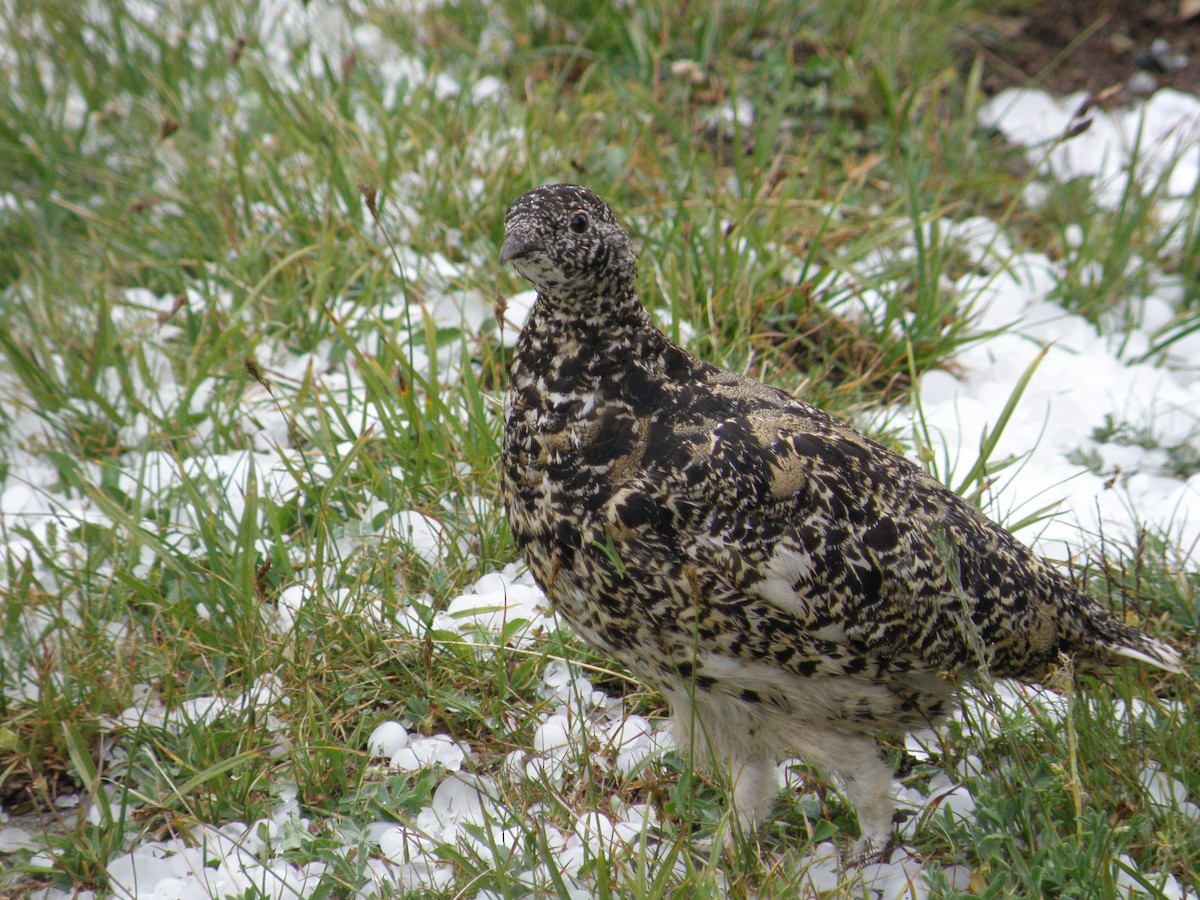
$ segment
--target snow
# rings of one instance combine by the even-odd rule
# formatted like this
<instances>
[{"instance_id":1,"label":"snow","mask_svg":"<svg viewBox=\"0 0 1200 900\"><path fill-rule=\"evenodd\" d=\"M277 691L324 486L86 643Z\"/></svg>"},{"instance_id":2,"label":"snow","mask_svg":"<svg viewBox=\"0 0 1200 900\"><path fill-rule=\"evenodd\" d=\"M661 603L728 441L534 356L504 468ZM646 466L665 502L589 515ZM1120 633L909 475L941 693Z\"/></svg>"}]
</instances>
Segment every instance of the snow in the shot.
<instances>
[{"instance_id":1,"label":"snow","mask_svg":"<svg viewBox=\"0 0 1200 900\"><path fill-rule=\"evenodd\" d=\"M1018 532L1043 554L1056 559L1095 551L1101 537L1131 547L1143 526L1159 531L1181 550L1181 563L1196 567L1188 555L1200 539L1200 482L1163 475L1163 456L1095 438L1112 421L1145 431L1164 447L1194 441L1200 432L1194 411L1200 396L1191 359L1181 368L1137 361L1155 330L1171 319L1178 307L1168 279L1158 279L1163 292L1128 301L1142 321L1115 347L1091 323L1046 300L1068 265L1031 250L1011 253L1003 270L995 270L994 243L978 240L959 243L980 267L954 282L957 294L970 300L974 329L1007 329L1003 336L969 345L955 361L962 378L935 371L925 375L919 388L925 424L944 464L937 474L950 482L973 465L983 432L996 421L1023 373L1044 352L993 458L1018 458L1020 465L996 474L992 515L1009 522L1052 505L1057 517ZM1054 98L1039 91L1008 89L990 100L980 112L981 122L1001 128L1011 141L1028 147L1030 159L1055 179L1091 178L1099 204L1118 204L1132 169L1144 184L1160 184L1167 199L1186 197L1195 188L1200 157L1195 138L1200 132L1200 99L1170 91L1159 91L1138 108L1117 111L1089 110L1092 126L1081 135L1063 138L1084 97ZM1097 450L1104 465L1098 474L1084 469L1067 456L1081 450ZM1068 234L1068 244L1083 241L1081 227Z\"/></svg>"},{"instance_id":2,"label":"snow","mask_svg":"<svg viewBox=\"0 0 1200 900\"><path fill-rule=\"evenodd\" d=\"M1178 779L1171 776L1155 763L1146 763L1141 766L1138 773L1138 781L1145 793L1146 798L1152 808L1161 813L1175 811L1200 824L1200 806L1188 800L1188 791L1186 785Z\"/></svg>"},{"instance_id":3,"label":"snow","mask_svg":"<svg viewBox=\"0 0 1200 900\"><path fill-rule=\"evenodd\" d=\"M1180 565L1197 570L1191 550L1200 543L1200 474L1183 479L1166 471L1164 451L1101 439L1113 422L1152 436L1160 448L1194 442L1200 434L1200 342L1180 341L1165 359L1143 356L1180 309L1181 288L1164 274L1128 306L1136 324L1119 343L1049 299L1070 263L1015 246L997 223L979 217L936 223L938 232L966 253L972 267L948 287L969 303L972 330L1005 333L964 346L951 372L928 371L917 388L920 409L889 410L891 421L918 420L940 478L956 484L974 464L982 436L995 426L1020 379L1032 373L992 458L1018 462L995 472L987 496L992 515L1012 523L1051 506L1056 516L1028 524L1018 533L1048 557L1081 557L1106 544L1133 546L1142 527L1163 532L1179 549ZM495 778L480 772L470 747L446 734L420 734L408 720L386 719L372 727L364 747L377 773L437 773L431 802L408 823L372 822L365 831L378 854L369 861L360 897L388 888L444 890L454 884L451 848L503 867L529 839L528 824L515 821L502 802L503 778L560 790L582 770L627 783L671 749L670 736L562 660L547 660L542 672L542 699L529 748L509 752ZM187 393L158 345L177 339L176 296L130 287L115 297L112 318L143 354L129 386L115 370L97 373L96 396L122 409L131 390L162 414L226 415L246 426L253 448L210 455L126 451L114 463L115 488L163 512L172 525L163 540L198 555L204 549L190 491L218 499L210 512L235 533L254 499L278 505L300 500L300 467L315 487L332 477L332 467L292 446L292 435L317 409L284 407L278 393L310 380L352 420L358 439L385 424L364 402L361 375L335 360L329 343L300 352L264 339L254 358L273 390L257 384L230 403L213 382ZM1079 112L1084 97L1055 98L1038 91L1009 89L984 105L979 120L1029 148L1029 158L1047 180L1090 179L1099 205L1116 209L1133 178L1159 191L1164 234L1200 177L1200 100L1161 89L1136 108ZM198 827L187 839L143 840L106 862L111 893L120 897L310 896L322 887L327 864L289 862L289 840L310 827L293 792L282 787L272 815L257 822ZM465 339L425 345L427 328L494 333L510 349L535 300L532 290L505 297L500 312L468 288L472 264L396 248L397 274L421 291L418 305L405 290L375 310L335 297L331 314L368 353L377 350L381 322L418 375L452 385L472 359ZM435 613L428 598L415 598L393 618L363 589L298 583L288 586L263 620L287 635L310 604L329 603L411 636L438 630L461 636L479 654L534 647L539 636L562 627L526 570L512 565L484 575ZM53 568L87 552L75 535L87 525L122 528L33 451L54 437L17 381L0 372L8 441L0 501L0 556L15 570L28 564L53 586ZM488 75L466 84L399 54L374 26L354 22L342 6L270 3L258 25L267 64L283 86L357 52L383 86L384 107L400 106L415 86L480 105L503 105L509 91ZM588 863L599 856L659 859L671 849L654 838L654 808L637 804L582 813L566 833L546 824L541 834L569 890L588 897L594 887ZM104 725L112 736L147 727L174 733L256 713L284 753L292 738L273 710L287 702L288 688L273 675L238 694L196 696L168 709L146 685L138 702ZM377 498L346 517L336 548L345 558L395 537L429 567L471 552L430 510L396 509ZM819 843L800 863L813 891L844 889L849 882L872 898L928 896L923 863L901 847L885 862L846 872L832 843ZM1063 718L1067 700L1054 692L1002 682L949 726L982 742L1002 727L1024 729ZM970 787L988 776L977 754L919 788L897 787L907 840L933 815L972 822L976 803ZM1135 775L1151 810L1200 822L1200 807L1179 776L1148 760ZM35 607L24 611L0 648L0 671L20 670L11 642L41 640L76 615L69 602L53 616ZM188 309L218 308L228 315L248 315L229 291L198 280L183 292ZM412 172L396 182L389 226L404 239L406 199L424 188ZM754 107L741 99L715 111L713 128L748 128L754 123ZM119 432L123 447L138 447L151 432L145 415L130 409ZM38 696L33 674L19 671L2 681L7 700L18 703ZM1117 700L1116 728L1127 731L1130 720L1159 715L1159 706ZM25 829L0 827L0 853L40 847ZM1146 892L1127 857L1113 871L1119 891ZM217 34L217 24L201 14L186 41L195 49ZM1143 873L1167 897L1193 896L1169 874ZM909 752L928 761L940 733L911 736ZM887 296L864 291L861 314L878 322ZM70 124L90 114L83 96L72 96L63 115ZM967 867L949 865L941 873L958 890L969 888ZM1069 251L1085 245L1086 229L1073 223L1063 236ZM688 341L696 331L659 310L659 321ZM518 876L532 889L551 880L536 868ZM1072 461L1092 450L1102 462L1098 473ZM483 500L465 496L453 502L489 515ZM140 4L134 16L153 24L156 5ZM85 464L81 477L100 484L99 466ZM109 622L108 639L121 641L124 625ZM50 888L33 895L55 900L72 895ZM90 27L107 27L96 4ZM519 144L519 130L494 137ZM0 207L21 202L5 193ZM338 452L356 452L351 439Z\"/></svg>"},{"instance_id":4,"label":"snow","mask_svg":"<svg viewBox=\"0 0 1200 900\"><path fill-rule=\"evenodd\" d=\"M1092 179L1098 202L1109 208L1117 208L1133 175L1141 185L1163 187L1168 197L1186 197L1194 189L1200 169L1200 106L1195 96L1170 89L1159 90L1140 105L1110 112L1100 107L1085 107L1089 95L1079 92L1060 99L1036 89L1008 88L989 100L978 113L982 125L999 128L1012 143L1029 147L1031 160L1045 173L1062 182L1081 177ZM1091 124L1079 133L1072 133L1084 122Z\"/></svg>"},{"instance_id":5,"label":"snow","mask_svg":"<svg viewBox=\"0 0 1200 900\"><path fill-rule=\"evenodd\" d=\"M1153 897L1157 900L1188 900L1197 896L1195 885L1190 889L1180 883L1172 873L1138 873L1138 878L1133 875L1138 872L1135 862L1127 855L1122 854L1114 860L1114 884L1118 896L1129 897L1144 895Z\"/></svg>"}]
</instances>

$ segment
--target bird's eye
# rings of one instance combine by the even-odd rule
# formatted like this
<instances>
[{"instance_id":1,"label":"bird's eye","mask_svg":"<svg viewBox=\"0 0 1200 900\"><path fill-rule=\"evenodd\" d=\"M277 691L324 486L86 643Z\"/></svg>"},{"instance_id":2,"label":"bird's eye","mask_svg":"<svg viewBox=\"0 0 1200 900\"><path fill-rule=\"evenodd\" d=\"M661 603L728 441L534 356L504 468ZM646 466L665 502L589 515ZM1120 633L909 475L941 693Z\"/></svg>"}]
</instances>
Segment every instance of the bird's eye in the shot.
<instances>
[{"instance_id":1,"label":"bird's eye","mask_svg":"<svg viewBox=\"0 0 1200 900\"><path fill-rule=\"evenodd\" d=\"M585 212L580 211L574 214L569 223L569 229L578 234L582 234L588 229L589 223L589 218Z\"/></svg>"}]
</instances>

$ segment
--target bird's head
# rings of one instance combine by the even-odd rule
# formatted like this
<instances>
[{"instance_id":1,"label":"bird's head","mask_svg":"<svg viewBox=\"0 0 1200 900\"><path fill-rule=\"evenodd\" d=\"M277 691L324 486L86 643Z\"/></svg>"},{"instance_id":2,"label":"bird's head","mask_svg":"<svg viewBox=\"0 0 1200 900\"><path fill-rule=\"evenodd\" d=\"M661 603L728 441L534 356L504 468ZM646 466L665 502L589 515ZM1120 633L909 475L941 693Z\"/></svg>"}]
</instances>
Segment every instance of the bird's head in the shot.
<instances>
[{"instance_id":1,"label":"bird's head","mask_svg":"<svg viewBox=\"0 0 1200 900\"><path fill-rule=\"evenodd\" d=\"M607 204L587 188L568 184L554 184L536 188L523 195L510 206L505 217L505 236L500 253L501 263L511 262L519 273L534 285L541 295L562 302L607 296L618 297L632 294L636 268L636 253L632 242Z\"/></svg>"}]
</instances>

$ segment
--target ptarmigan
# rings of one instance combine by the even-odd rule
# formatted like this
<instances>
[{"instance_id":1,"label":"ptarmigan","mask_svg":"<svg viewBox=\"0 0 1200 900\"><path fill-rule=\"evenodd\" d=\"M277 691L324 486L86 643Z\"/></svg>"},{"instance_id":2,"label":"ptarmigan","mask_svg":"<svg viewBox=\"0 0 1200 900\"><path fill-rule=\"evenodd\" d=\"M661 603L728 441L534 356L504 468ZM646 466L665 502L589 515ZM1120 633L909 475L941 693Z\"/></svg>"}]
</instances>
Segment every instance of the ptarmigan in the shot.
<instances>
[{"instance_id":1,"label":"ptarmigan","mask_svg":"<svg viewBox=\"0 0 1200 900\"><path fill-rule=\"evenodd\" d=\"M584 187L560 184L532 189L507 210L501 257L537 288L537 301L517 343L506 401L502 480L508 517L519 551L555 607L584 640L663 692L670 705L677 742L730 769L734 808L743 826L758 826L774 797L776 759L791 750L841 778L863 833L853 853L863 858L883 849L891 833L892 773L880 755L873 731L903 732L928 726L951 711L957 678L979 673L1037 681L1069 655L1080 668L1140 660L1177 672L1181 660L1175 650L1116 619L1001 527L917 467L805 401L690 356L654 328L635 291L636 251L608 205Z\"/></svg>"}]
</instances>

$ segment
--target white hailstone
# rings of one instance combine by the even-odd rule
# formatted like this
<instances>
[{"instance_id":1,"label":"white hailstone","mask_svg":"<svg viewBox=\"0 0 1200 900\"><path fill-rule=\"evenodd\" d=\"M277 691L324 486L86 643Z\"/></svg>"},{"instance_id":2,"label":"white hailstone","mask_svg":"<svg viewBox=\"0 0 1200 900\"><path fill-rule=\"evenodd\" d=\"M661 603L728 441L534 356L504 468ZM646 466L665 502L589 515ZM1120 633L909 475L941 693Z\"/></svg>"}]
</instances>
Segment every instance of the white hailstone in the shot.
<instances>
[{"instance_id":1,"label":"white hailstone","mask_svg":"<svg viewBox=\"0 0 1200 900\"><path fill-rule=\"evenodd\" d=\"M368 739L368 750L371 756L392 758L402 749L407 746L409 739L408 732L401 723L390 720L382 723L374 728Z\"/></svg>"},{"instance_id":2,"label":"white hailstone","mask_svg":"<svg viewBox=\"0 0 1200 900\"><path fill-rule=\"evenodd\" d=\"M393 515L390 522L392 528L402 541L408 545L422 560L431 565L440 561L448 541L442 525L432 518L413 510L402 510Z\"/></svg>"},{"instance_id":3,"label":"white hailstone","mask_svg":"<svg viewBox=\"0 0 1200 900\"><path fill-rule=\"evenodd\" d=\"M248 706L263 707L272 705L278 702L287 705L291 702L287 694L285 685L280 677L272 673L265 673L258 678L255 683L243 696L240 704L243 709Z\"/></svg>"},{"instance_id":4,"label":"white hailstone","mask_svg":"<svg viewBox=\"0 0 1200 900\"><path fill-rule=\"evenodd\" d=\"M473 291L452 291L437 297L428 314L437 328L462 328L472 334L477 333L491 313L490 309L484 304L479 294Z\"/></svg>"},{"instance_id":5,"label":"white hailstone","mask_svg":"<svg viewBox=\"0 0 1200 900\"><path fill-rule=\"evenodd\" d=\"M458 822L452 819L444 820L439 819L431 806L424 806L413 821L416 829L434 841L442 844L453 845L457 843L459 838L459 831Z\"/></svg>"},{"instance_id":6,"label":"white hailstone","mask_svg":"<svg viewBox=\"0 0 1200 900\"><path fill-rule=\"evenodd\" d=\"M1099 262L1094 260L1090 260L1076 267L1075 275L1080 283L1086 286L1094 286L1100 284L1103 280L1105 273L1104 266Z\"/></svg>"},{"instance_id":7,"label":"white hailstone","mask_svg":"<svg viewBox=\"0 0 1200 900\"><path fill-rule=\"evenodd\" d=\"M400 825L392 825L378 832L377 841L381 853L385 858L398 863L408 863L415 860L430 858L436 851L436 843L425 835Z\"/></svg>"},{"instance_id":8,"label":"white hailstone","mask_svg":"<svg viewBox=\"0 0 1200 900\"><path fill-rule=\"evenodd\" d=\"M487 595L497 593L503 593L511 582L511 579L507 579L499 572L494 571L484 575L477 580L473 586L471 593L478 595Z\"/></svg>"},{"instance_id":9,"label":"white hailstone","mask_svg":"<svg viewBox=\"0 0 1200 900\"><path fill-rule=\"evenodd\" d=\"M802 884L810 888L815 895L822 895L837 890L842 883L842 873L838 851L832 842L822 842L810 850L801 861L801 869L804 879Z\"/></svg>"},{"instance_id":10,"label":"white hailstone","mask_svg":"<svg viewBox=\"0 0 1200 900\"><path fill-rule=\"evenodd\" d=\"M1157 295L1149 296L1141 300L1141 319L1140 328L1144 331L1156 331L1161 328L1166 328L1175 318L1175 304Z\"/></svg>"},{"instance_id":11,"label":"white hailstone","mask_svg":"<svg viewBox=\"0 0 1200 900\"><path fill-rule=\"evenodd\" d=\"M424 636L429 628L426 620L418 606L423 607L426 611L434 604L431 595L425 594L406 603L394 611L394 628L411 635ZM436 621L437 617L444 617L444 613L438 613L435 618L435 627L446 627Z\"/></svg>"},{"instance_id":12,"label":"white hailstone","mask_svg":"<svg viewBox=\"0 0 1200 900\"><path fill-rule=\"evenodd\" d=\"M16 484L0 492L0 515L9 516L15 516L27 512L39 511L40 505L33 489L24 484Z\"/></svg>"},{"instance_id":13,"label":"white hailstone","mask_svg":"<svg viewBox=\"0 0 1200 900\"><path fill-rule=\"evenodd\" d=\"M481 829L469 829L459 832L458 840L476 857L494 867L505 866L515 858L525 840L526 830L516 827L497 827L489 825Z\"/></svg>"},{"instance_id":14,"label":"white hailstone","mask_svg":"<svg viewBox=\"0 0 1200 900\"><path fill-rule=\"evenodd\" d=\"M670 62L670 76L695 83L701 83L704 79L704 71L700 63L691 59L683 58Z\"/></svg>"},{"instance_id":15,"label":"white hailstone","mask_svg":"<svg viewBox=\"0 0 1200 900\"><path fill-rule=\"evenodd\" d=\"M923 877L921 862L908 855L902 847L893 853L891 861L880 868L875 886L880 892L880 900L921 900L930 894L929 888Z\"/></svg>"},{"instance_id":16,"label":"white hailstone","mask_svg":"<svg viewBox=\"0 0 1200 900\"><path fill-rule=\"evenodd\" d=\"M892 294L886 290L886 284L879 289L863 287L857 290L851 302L844 311L845 317L859 324L878 327L886 321L893 303ZM899 324L894 322L891 327L894 331Z\"/></svg>"},{"instance_id":17,"label":"white hailstone","mask_svg":"<svg viewBox=\"0 0 1200 900\"><path fill-rule=\"evenodd\" d=\"M386 858L372 858L367 861L363 869L363 873L368 880L355 894L355 900L373 900L381 895L380 888L385 886L393 892L405 864L394 862Z\"/></svg>"},{"instance_id":18,"label":"white hailstone","mask_svg":"<svg viewBox=\"0 0 1200 900\"><path fill-rule=\"evenodd\" d=\"M522 750L513 750L506 754L501 765L502 772L509 779L516 779L528 777L527 766L527 756Z\"/></svg>"},{"instance_id":19,"label":"white hailstone","mask_svg":"<svg viewBox=\"0 0 1200 900\"><path fill-rule=\"evenodd\" d=\"M566 715L553 714L540 724L533 735L533 749L541 754L569 746L571 742L571 732L570 721Z\"/></svg>"},{"instance_id":20,"label":"white hailstone","mask_svg":"<svg viewBox=\"0 0 1200 900\"><path fill-rule=\"evenodd\" d=\"M1118 897L1152 896L1160 900L1195 900L1197 894L1184 888L1171 873L1157 873L1141 871L1133 859L1126 854L1122 854L1114 859L1114 880ZM1141 881L1130 873L1128 869L1139 873ZM1147 888L1143 881L1148 882L1154 888Z\"/></svg>"},{"instance_id":21,"label":"white hailstone","mask_svg":"<svg viewBox=\"0 0 1200 900\"><path fill-rule=\"evenodd\" d=\"M152 900L207 900L211 896L193 877L184 878L170 877L159 880L151 896Z\"/></svg>"},{"instance_id":22,"label":"white hailstone","mask_svg":"<svg viewBox=\"0 0 1200 900\"><path fill-rule=\"evenodd\" d=\"M617 829L611 818L605 814L597 811L590 811L581 816L575 823L575 834L592 853L602 849L607 850L617 836Z\"/></svg>"},{"instance_id":23,"label":"white hailstone","mask_svg":"<svg viewBox=\"0 0 1200 900\"><path fill-rule=\"evenodd\" d=\"M637 846L641 839L642 833L642 829L640 825L634 822L623 820L614 823L614 842L619 842L627 846L632 847Z\"/></svg>"},{"instance_id":24,"label":"white hailstone","mask_svg":"<svg viewBox=\"0 0 1200 900\"><path fill-rule=\"evenodd\" d=\"M604 748L615 752L617 769L623 775L629 775L654 752L653 735L654 731L649 722L641 716L632 715L612 722L608 727L602 729L601 734Z\"/></svg>"},{"instance_id":25,"label":"white hailstone","mask_svg":"<svg viewBox=\"0 0 1200 900\"><path fill-rule=\"evenodd\" d=\"M478 521L486 521L498 516L496 508L488 499L474 494L449 493L441 498L441 506L451 513L464 513L468 514ZM459 462L454 467L459 475L466 477L472 475L472 468L464 462ZM496 574L502 584L506 582Z\"/></svg>"},{"instance_id":26,"label":"white hailstone","mask_svg":"<svg viewBox=\"0 0 1200 900\"><path fill-rule=\"evenodd\" d=\"M800 792L811 785L811 781L803 770L807 764L804 760L797 758L789 758L782 761L776 766L775 779L780 786L781 791L785 791L790 794Z\"/></svg>"},{"instance_id":27,"label":"white hailstone","mask_svg":"<svg viewBox=\"0 0 1200 900\"><path fill-rule=\"evenodd\" d=\"M937 753L940 742L938 732L932 729L926 728L905 735L905 750L913 758L923 762L930 760Z\"/></svg>"},{"instance_id":28,"label":"white hailstone","mask_svg":"<svg viewBox=\"0 0 1200 900\"><path fill-rule=\"evenodd\" d=\"M947 886L952 890L963 892L969 891L972 870L967 866L955 864L941 867L941 871L946 881Z\"/></svg>"},{"instance_id":29,"label":"white hailstone","mask_svg":"<svg viewBox=\"0 0 1200 900\"><path fill-rule=\"evenodd\" d=\"M381 821L373 821L361 826L361 836L366 840L378 845L383 836L392 830L400 826L393 822Z\"/></svg>"},{"instance_id":30,"label":"white hailstone","mask_svg":"<svg viewBox=\"0 0 1200 900\"><path fill-rule=\"evenodd\" d=\"M948 236L962 252L966 253L972 264L982 267L986 271L994 271L997 266L1005 263L1014 254L1011 242L1001 226L995 221L984 216L973 216L956 222L947 220Z\"/></svg>"},{"instance_id":31,"label":"white hailstone","mask_svg":"<svg viewBox=\"0 0 1200 900\"><path fill-rule=\"evenodd\" d=\"M1187 801L1187 787L1180 781L1172 777L1156 763L1150 762L1140 767L1138 773L1138 782L1142 787L1151 806L1161 811L1179 810L1183 811L1188 807L1196 808Z\"/></svg>"},{"instance_id":32,"label":"white hailstone","mask_svg":"<svg viewBox=\"0 0 1200 900\"><path fill-rule=\"evenodd\" d=\"M1054 143L1071 125L1081 98L1075 95L1060 99L1034 89L1005 89L982 106L978 116L984 125L999 127L1012 142L1029 147L1028 156L1040 171L1062 181L1081 176L1093 179L1095 201L1106 208L1115 208L1123 201L1131 172L1145 184L1164 183L1166 195L1186 195L1195 186L1197 172L1196 163L1183 149L1195 142L1200 105L1196 97L1165 89L1156 92L1142 103L1127 109L1089 111L1090 128L1066 141ZM1166 220L1164 232L1174 223Z\"/></svg>"},{"instance_id":33,"label":"white hailstone","mask_svg":"<svg viewBox=\"0 0 1200 900\"><path fill-rule=\"evenodd\" d=\"M938 810L949 810L956 819L970 823L974 821L975 801L969 790L964 786L953 783L947 775L939 774L929 781L929 799L931 804L936 803Z\"/></svg>"},{"instance_id":34,"label":"white hailstone","mask_svg":"<svg viewBox=\"0 0 1200 900\"><path fill-rule=\"evenodd\" d=\"M285 898L299 898L305 896L308 877L299 867L284 861L272 861L261 866L261 876L258 880L258 886L264 896L281 900ZM310 890L315 889L317 884L313 883Z\"/></svg>"},{"instance_id":35,"label":"white hailstone","mask_svg":"<svg viewBox=\"0 0 1200 900\"><path fill-rule=\"evenodd\" d=\"M264 607L263 613L266 620L276 633L286 633L291 631L295 624L296 618L302 606L311 594L309 587L303 584L291 584L282 590L277 599L277 603L272 615L268 607Z\"/></svg>"},{"instance_id":36,"label":"white hailstone","mask_svg":"<svg viewBox=\"0 0 1200 900\"><path fill-rule=\"evenodd\" d=\"M619 817L620 823L634 826L639 833L644 827L653 828L659 824L658 814L654 807L645 803L631 804L627 805L617 797L614 801L614 811Z\"/></svg>"},{"instance_id":37,"label":"white hailstone","mask_svg":"<svg viewBox=\"0 0 1200 900\"><path fill-rule=\"evenodd\" d=\"M666 753L675 749L675 739L673 734L669 725L664 723L664 725L655 730L651 738L652 748L652 752L658 754ZM783 781L777 777L777 781L781 786Z\"/></svg>"},{"instance_id":38,"label":"white hailstone","mask_svg":"<svg viewBox=\"0 0 1200 900\"><path fill-rule=\"evenodd\" d=\"M114 896L137 898L140 891L155 885L162 880L176 877L170 862L142 849L137 849L132 852L124 854L108 861L106 867L109 880L108 885Z\"/></svg>"},{"instance_id":39,"label":"white hailstone","mask_svg":"<svg viewBox=\"0 0 1200 900\"><path fill-rule=\"evenodd\" d=\"M416 860L401 867L397 884L404 891L416 891L422 889L434 892L443 892L452 886L454 882L453 868L449 865L426 860Z\"/></svg>"},{"instance_id":40,"label":"white hailstone","mask_svg":"<svg viewBox=\"0 0 1200 900\"><path fill-rule=\"evenodd\" d=\"M563 849L555 855L555 864L560 872L565 876L573 878L579 874L585 864L591 859L592 855L578 837L573 836L567 842Z\"/></svg>"},{"instance_id":41,"label":"white hailstone","mask_svg":"<svg viewBox=\"0 0 1200 900\"><path fill-rule=\"evenodd\" d=\"M315 892L329 867L327 863L318 860L306 863L300 868L304 879L300 895L306 897Z\"/></svg>"},{"instance_id":42,"label":"white hailstone","mask_svg":"<svg viewBox=\"0 0 1200 900\"><path fill-rule=\"evenodd\" d=\"M302 382L316 373L320 373L327 368L328 347L322 342L316 349L325 353L311 352L296 353L281 347L271 363L273 381L290 381L298 383ZM275 408L264 403L264 411ZM287 442L278 442L283 446L287 446ZM271 400L269 394L264 400Z\"/></svg>"},{"instance_id":43,"label":"white hailstone","mask_svg":"<svg viewBox=\"0 0 1200 900\"><path fill-rule=\"evenodd\" d=\"M283 838L284 826L292 825L306 828L309 820L301 816L301 809L299 799L294 797L281 802L273 809L269 819L259 820L259 824L266 830L268 838L271 842L275 842ZM260 827L256 824L256 830Z\"/></svg>"},{"instance_id":44,"label":"white hailstone","mask_svg":"<svg viewBox=\"0 0 1200 900\"><path fill-rule=\"evenodd\" d=\"M569 840L569 836L548 821L544 821L546 816L541 804L531 807L528 811L529 821L541 821L541 830L545 845L553 854L565 848Z\"/></svg>"},{"instance_id":45,"label":"white hailstone","mask_svg":"<svg viewBox=\"0 0 1200 900\"><path fill-rule=\"evenodd\" d=\"M125 726L129 728L136 728L143 725L153 728L161 727L167 724L167 709L159 700L151 700L140 706L127 707L116 719L116 724Z\"/></svg>"},{"instance_id":46,"label":"white hailstone","mask_svg":"<svg viewBox=\"0 0 1200 900\"><path fill-rule=\"evenodd\" d=\"M204 825L196 833L197 841L203 853L203 859L209 862L216 861L223 864L230 861L237 862L240 852L240 848L235 840L215 826ZM233 823L235 827L234 834L240 823Z\"/></svg>"},{"instance_id":47,"label":"white hailstone","mask_svg":"<svg viewBox=\"0 0 1200 900\"><path fill-rule=\"evenodd\" d=\"M494 780L485 776L468 773L453 773L444 779L434 791L430 807L440 822L467 822L475 824L482 824L502 814L495 804L496 788Z\"/></svg>"},{"instance_id":48,"label":"white hailstone","mask_svg":"<svg viewBox=\"0 0 1200 900\"><path fill-rule=\"evenodd\" d=\"M983 778L986 774L982 761L979 757L973 754L969 754L957 764L955 771L957 778L964 779Z\"/></svg>"},{"instance_id":49,"label":"white hailstone","mask_svg":"<svg viewBox=\"0 0 1200 900\"><path fill-rule=\"evenodd\" d=\"M176 877L186 880L205 867L205 860L203 852L199 848L185 845L180 839L170 839L162 843L166 857L172 865Z\"/></svg>"},{"instance_id":50,"label":"white hailstone","mask_svg":"<svg viewBox=\"0 0 1200 900\"><path fill-rule=\"evenodd\" d=\"M527 781L538 784L545 784L557 789L562 788L569 766L566 752L560 751L540 756L526 758L520 775Z\"/></svg>"},{"instance_id":51,"label":"white hailstone","mask_svg":"<svg viewBox=\"0 0 1200 900\"><path fill-rule=\"evenodd\" d=\"M547 693L547 699L557 700L560 709L568 708L579 715L593 710L615 709L621 702L615 698L611 698L603 692L595 689L591 681L583 675L574 675L560 682L555 675L555 685L546 685L551 688Z\"/></svg>"},{"instance_id":52,"label":"white hailstone","mask_svg":"<svg viewBox=\"0 0 1200 900\"><path fill-rule=\"evenodd\" d=\"M488 584L489 590L481 591L477 585L474 591L460 595L451 600L446 609L446 613L455 624L456 630L468 632L476 625L494 634L500 634L513 620L524 620L533 624L543 620L542 608L546 602L541 590L523 585L502 583L497 587L494 581ZM526 632L524 636L516 636L517 642L532 641L533 636Z\"/></svg>"},{"instance_id":53,"label":"white hailstone","mask_svg":"<svg viewBox=\"0 0 1200 900\"><path fill-rule=\"evenodd\" d=\"M983 703L991 703L1009 719L1018 721L1026 728L1032 725L1034 716L1040 721L1051 724L1060 723L1065 717L1069 700L1063 695L1048 688L1023 683L1007 679L994 682L994 690L990 697L980 697Z\"/></svg>"},{"instance_id":54,"label":"white hailstone","mask_svg":"<svg viewBox=\"0 0 1200 900\"><path fill-rule=\"evenodd\" d=\"M902 841L910 841L914 838L920 827L924 818L923 812L926 808L926 799L918 790L910 788L902 787L895 792L896 805L898 810L911 811L897 826L897 832Z\"/></svg>"},{"instance_id":55,"label":"white hailstone","mask_svg":"<svg viewBox=\"0 0 1200 900\"><path fill-rule=\"evenodd\" d=\"M243 822L235 820L215 826L217 832L228 841L228 847L240 849L252 854L261 848L262 842L252 837L249 827Z\"/></svg>"},{"instance_id":56,"label":"white hailstone","mask_svg":"<svg viewBox=\"0 0 1200 900\"><path fill-rule=\"evenodd\" d=\"M12 853L24 849L34 849L37 844L27 830L16 826L8 826L0 829L0 853Z\"/></svg>"},{"instance_id":57,"label":"white hailstone","mask_svg":"<svg viewBox=\"0 0 1200 900\"><path fill-rule=\"evenodd\" d=\"M568 663L560 659L552 659L546 666L543 672L543 682L551 691L552 695L557 694L557 690L568 683L571 678L571 669Z\"/></svg>"},{"instance_id":58,"label":"white hailstone","mask_svg":"<svg viewBox=\"0 0 1200 900\"><path fill-rule=\"evenodd\" d=\"M391 767L405 771L416 771L435 766L439 766L450 771L458 771L467 757L463 748L446 734L413 739L393 756L390 762Z\"/></svg>"},{"instance_id":59,"label":"white hailstone","mask_svg":"<svg viewBox=\"0 0 1200 900\"><path fill-rule=\"evenodd\" d=\"M922 821L928 816L942 816L948 813L956 820L969 823L974 821L975 802L967 787L955 784L946 774L942 773L933 777L925 789L901 786L896 789L897 807L913 811L899 826L899 834L905 840L911 840L915 835Z\"/></svg>"},{"instance_id":60,"label":"white hailstone","mask_svg":"<svg viewBox=\"0 0 1200 900\"><path fill-rule=\"evenodd\" d=\"M706 118L710 127L716 127L737 125L739 129L748 129L753 126L755 119L755 110L752 102L744 98L739 98L735 100L730 100L713 112L708 114Z\"/></svg>"}]
</instances>

